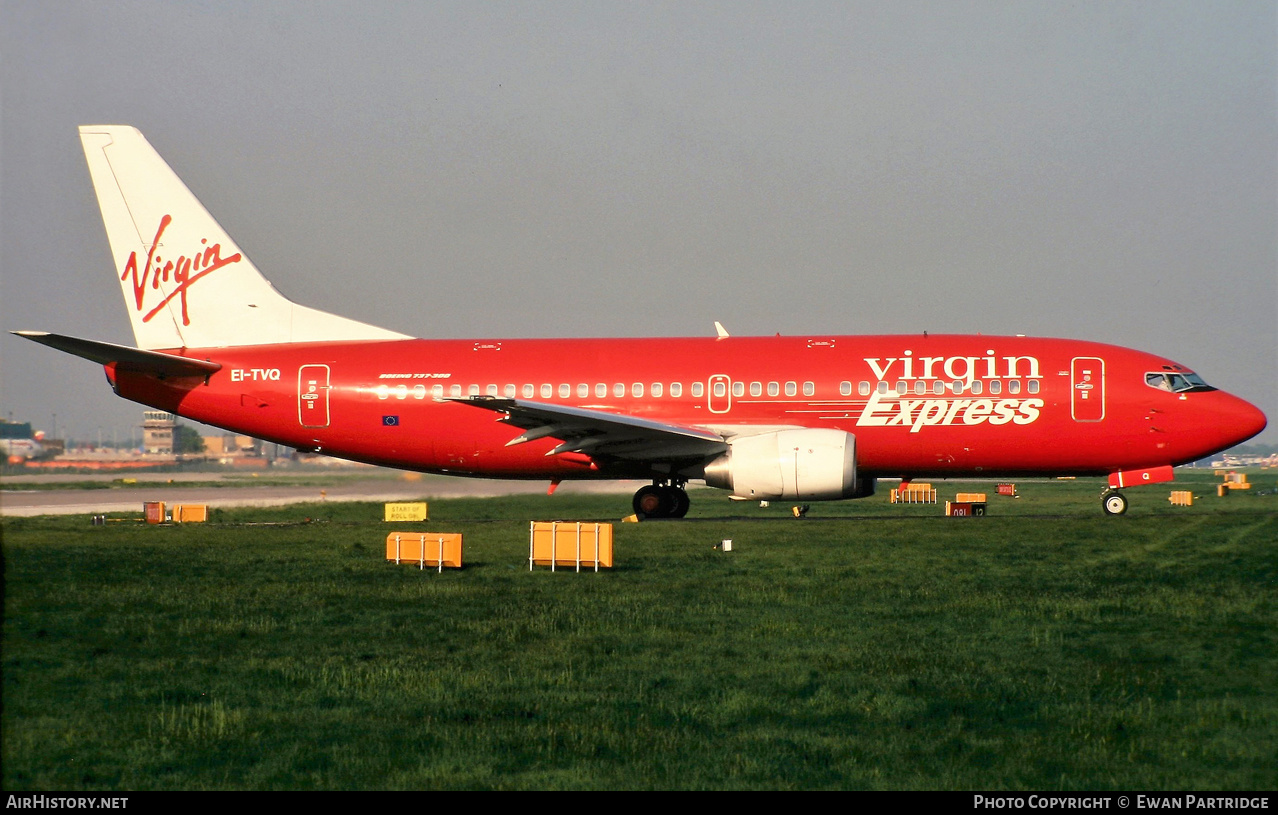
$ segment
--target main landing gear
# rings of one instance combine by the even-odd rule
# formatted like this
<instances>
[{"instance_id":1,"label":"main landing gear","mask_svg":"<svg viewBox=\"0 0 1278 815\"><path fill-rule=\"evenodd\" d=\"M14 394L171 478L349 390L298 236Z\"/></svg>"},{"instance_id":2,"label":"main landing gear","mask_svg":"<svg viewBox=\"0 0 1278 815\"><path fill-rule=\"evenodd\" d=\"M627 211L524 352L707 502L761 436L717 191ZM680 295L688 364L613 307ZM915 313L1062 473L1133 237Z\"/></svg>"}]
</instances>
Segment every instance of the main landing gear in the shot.
<instances>
[{"instance_id":1,"label":"main landing gear","mask_svg":"<svg viewBox=\"0 0 1278 815\"><path fill-rule=\"evenodd\" d=\"M681 518L685 516L690 506L690 499L681 484L663 484L655 483L638 489L633 498L633 507L636 514L644 518Z\"/></svg>"},{"instance_id":2,"label":"main landing gear","mask_svg":"<svg viewBox=\"0 0 1278 815\"><path fill-rule=\"evenodd\" d=\"M1127 510L1128 502L1125 496L1121 492L1114 490L1106 490L1102 495L1102 507L1104 512L1108 515L1115 516L1124 514Z\"/></svg>"}]
</instances>

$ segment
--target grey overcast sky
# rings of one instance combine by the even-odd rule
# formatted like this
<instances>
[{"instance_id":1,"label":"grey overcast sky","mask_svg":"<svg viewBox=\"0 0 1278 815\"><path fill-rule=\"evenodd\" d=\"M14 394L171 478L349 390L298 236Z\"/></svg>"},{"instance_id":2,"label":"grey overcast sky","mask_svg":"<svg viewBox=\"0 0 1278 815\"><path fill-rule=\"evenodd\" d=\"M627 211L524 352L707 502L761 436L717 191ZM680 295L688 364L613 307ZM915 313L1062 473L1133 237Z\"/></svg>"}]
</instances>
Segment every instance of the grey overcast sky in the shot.
<instances>
[{"instance_id":1,"label":"grey overcast sky","mask_svg":"<svg viewBox=\"0 0 1278 815\"><path fill-rule=\"evenodd\" d=\"M1265 2L429 2L0 2L0 328L45 330L133 344L76 130L79 124L131 124L142 131L279 290L298 302L424 337L709 335L718 319L735 334L979 332L1079 337L1168 355L1267 411L1272 425L1258 441L1278 443L1278 91L1278 4ZM78 437L126 435L142 409L111 394L98 367L9 335L0 336L0 414Z\"/></svg>"}]
</instances>

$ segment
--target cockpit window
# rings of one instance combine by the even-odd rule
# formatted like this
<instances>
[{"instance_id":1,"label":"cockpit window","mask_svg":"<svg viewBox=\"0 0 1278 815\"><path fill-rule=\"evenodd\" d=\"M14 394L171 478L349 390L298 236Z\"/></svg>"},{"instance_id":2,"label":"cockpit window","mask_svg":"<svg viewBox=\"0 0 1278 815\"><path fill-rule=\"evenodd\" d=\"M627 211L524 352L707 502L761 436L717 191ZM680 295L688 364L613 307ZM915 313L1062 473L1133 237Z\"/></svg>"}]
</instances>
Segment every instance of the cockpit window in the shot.
<instances>
[{"instance_id":1,"label":"cockpit window","mask_svg":"<svg viewBox=\"0 0 1278 815\"><path fill-rule=\"evenodd\" d=\"M1217 390L1210 386L1198 375L1190 372L1152 372L1145 375L1146 384L1150 387L1174 393L1203 392Z\"/></svg>"}]
</instances>

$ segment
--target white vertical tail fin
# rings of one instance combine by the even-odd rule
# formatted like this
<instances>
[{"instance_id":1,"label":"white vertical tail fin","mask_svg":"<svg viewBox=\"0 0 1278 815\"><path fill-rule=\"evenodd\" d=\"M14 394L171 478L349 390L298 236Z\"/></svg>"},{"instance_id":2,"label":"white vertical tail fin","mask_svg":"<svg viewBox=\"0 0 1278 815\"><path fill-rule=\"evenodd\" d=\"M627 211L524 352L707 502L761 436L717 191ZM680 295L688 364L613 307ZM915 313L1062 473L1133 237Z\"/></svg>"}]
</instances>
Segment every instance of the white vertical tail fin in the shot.
<instances>
[{"instance_id":1,"label":"white vertical tail fin","mask_svg":"<svg viewBox=\"0 0 1278 815\"><path fill-rule=\"evenodd\" d=\"M278 293L256 268L136 128L125 126L80 126L80 134L137 344L142 349L202 348L299 342L404 339L405 335L294 304Z\"/></svg>"}]
</instances>

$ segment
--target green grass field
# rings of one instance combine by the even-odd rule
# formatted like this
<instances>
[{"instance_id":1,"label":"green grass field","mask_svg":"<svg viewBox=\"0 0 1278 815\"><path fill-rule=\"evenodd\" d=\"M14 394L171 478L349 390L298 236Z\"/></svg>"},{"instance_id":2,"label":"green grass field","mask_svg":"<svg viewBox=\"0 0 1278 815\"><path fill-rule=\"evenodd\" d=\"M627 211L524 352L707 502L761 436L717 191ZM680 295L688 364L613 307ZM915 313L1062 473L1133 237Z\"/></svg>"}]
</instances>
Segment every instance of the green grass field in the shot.
<instances>
[{"instance_id":1,"label":"green grass field","mask_svg":"<svg viewBox=\"0 0 1278 815\"><path fill-rule=\"evenodd\" d=\"M432 502L427 525L384 525L379 504L316 504L216 512L214 524L153 527L127 522L92 528L86 516L4 519L2 778L4 789L1028 789L1246 790L1278 788L1278 474L1265 470L1248 493L1217 499L1210 474L1176 479L1200 496L1191 508L1170 507L1166 485L1132 490L1128 516L1102 517L1096 481L1024 483L1020 500L993 497L987 518L943 519L940 508L890 506L885 493L863 501L813 505L809 518L791 519L788 506L731 503L717 492L695 491L689 520L616 525L617 568L595 574L526 569L528 519L615 520L628 513L629 497L557 495ZM464 533L466 569L438 574L384 560L386 532L417 527ZM938 484L944 496L994 485ZM724 537L735 540L731 554L713 548Z\"/></svg>"}]
</instances>

